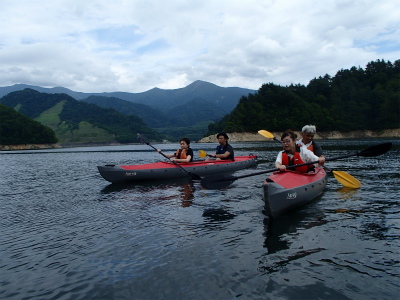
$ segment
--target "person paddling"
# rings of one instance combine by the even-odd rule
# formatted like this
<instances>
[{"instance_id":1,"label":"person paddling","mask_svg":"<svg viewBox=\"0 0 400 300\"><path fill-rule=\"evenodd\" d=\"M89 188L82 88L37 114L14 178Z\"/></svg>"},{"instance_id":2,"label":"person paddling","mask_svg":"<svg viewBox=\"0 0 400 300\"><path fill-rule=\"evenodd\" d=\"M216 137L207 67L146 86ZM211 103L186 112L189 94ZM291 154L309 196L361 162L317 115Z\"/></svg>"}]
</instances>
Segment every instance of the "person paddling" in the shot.
<instances>
[{"instance_id":1,"label":"person paddling","mask_svg":"<svg viewBox=\"0 0 400 300\"><path fill-rule=\"evenodd\" d=\"M282 134L281 139L284 151L279 152L275 163L275 167L281 171L286 171L286 166L293 165L297 165L314 161L318 161L318 166L323 166L325 161L325 157L320 157L316 156L313 152L307 149L296 144L296 139L297 137L295 133L291 131L287 131ZM298 172L305 173L311 171L311 167L310 169L309 166L304 166L300 167L294 169Z\"/></svg>"},{"instance_id":2,"label":"person paddling","mask_svg":"<svg viewBox=\"0 0 400 300\"><path fill-rule=\"evenodd\" d=\"M302 134L302 138L295 143L299 145L299 146L304 147L309 150L313 152L316 156L321 157L322 157L325 162L325 157L323 154L322 148L313 140L314 136L316 133L316 126L314 125L305 125L302 129L301 136Z\"/></svg>"},{"instance_id":3,"label":"person paddling","mask_svg":"<svg viewBox=\"0 0 400 300\"><path fill-rule=\"evenodd\" d=\"M166 155L171 161L180 162L192 162L193 160L194 154L193 156L193 151L190 147L190 140L186 137L185 137L180 140L180 147L182 148L177 150L176 153L170 155ZM161 149L157 149L158 152L161 153Z\"/></svg>"},{"instance_id":4,"label":"person paddling","mask_svg":"<svg viewBox=\"0 0 400 300\"><path fill-rule=\"evenodd\" d=\"M221 132L217 134L217 138L219 143L219 146L217 146L215 154L210 154L209 156L217 159L226 160L230 159L230 160L234 161L234 152L233 148L228 142L229 137L228 136L225 132Z\"/></svg>"}]
</instances>

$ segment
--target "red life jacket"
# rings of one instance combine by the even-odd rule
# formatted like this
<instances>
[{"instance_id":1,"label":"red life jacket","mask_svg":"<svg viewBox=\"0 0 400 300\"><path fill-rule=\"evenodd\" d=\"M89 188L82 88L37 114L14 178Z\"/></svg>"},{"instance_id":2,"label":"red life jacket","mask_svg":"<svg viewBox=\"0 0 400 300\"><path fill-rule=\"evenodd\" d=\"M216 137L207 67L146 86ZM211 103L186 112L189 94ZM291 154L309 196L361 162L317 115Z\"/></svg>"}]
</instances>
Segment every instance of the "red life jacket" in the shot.
<instances>
[{"instance_id":1,"label":"red life jacket","mask_svg":"<svg viewBox=\"0 0 400 300\"><path fill-rule=\"evenodd\" d=\"M186 153L186 149L178 149L175 155L178 159L186 159L187 157Z\"/></svg>"},{"instance_id":2,"label":"red life jacket","mask_svg":"<svg viewBox=\"0 0 400 300\"><path fill-rule=\"evenodd\" d=\"M301 159L300 154L300 147L298 146L296 146L296 150L294 155L292 159L289 158L289 157L284 150L282 154L282 164L289 166L301 164L306 163ZM309 166L307 165L305 166L297 167L296 166L295 171L302 173L307 173L309 170Z\"/></svg>"}]
</instances>

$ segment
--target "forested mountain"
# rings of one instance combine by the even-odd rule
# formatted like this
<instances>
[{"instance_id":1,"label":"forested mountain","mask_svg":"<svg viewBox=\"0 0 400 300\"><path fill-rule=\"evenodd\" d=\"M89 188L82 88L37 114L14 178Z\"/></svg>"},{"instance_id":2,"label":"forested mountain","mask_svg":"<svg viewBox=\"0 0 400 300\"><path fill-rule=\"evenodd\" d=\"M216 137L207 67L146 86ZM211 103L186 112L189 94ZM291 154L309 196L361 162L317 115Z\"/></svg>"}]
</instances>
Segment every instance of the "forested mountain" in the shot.
<instances>
[{"instance_id":1,"label":"forested mountain","mask_svg":"<svg viewBox=\"0 0 400 300\"><path fill-rule=\"evenodd\" d=\"M389 61L377 60L367 64L366 68L354 67L350 69L340 69L333 78L327 74L323 77L315 78L306 86L302 85L291 85L285 87L271 83L265 84L255 93L241 98L236 108L219 122L209 125L209 135L222 130L229 132L256 132L261 129L281 131L289 129L298 130L306 124L315 124L319 131L328 131L337 130L342 131L361 130L376 130L400 128L400 60L396 60L393 64Z\"/></svg>"},{"instance_id":2,"label":"forested mountain","mask_svg":"<svg viewBox=\"0 0 400 300\"><path fill-rule=\"evenodd\" d=\"M241 96L254 92L253 90L235 87L224 88L208 82L200 81L196 81L191 84L183 88L178 89L166 90L155 88L142 93L112 92L110 93L85 93L72 91L63 87L47 88L18 84L7 87L0 87L0 97L9 94L9 93L27 88L51 94L58 93L66 94L77 100L82 100L89 103L96 104L101 107L106 108L112 108L128 116L134 115L139 116L146 125L160 132L164 132L166 138L172 141L179 140L183 135L187 136L191 135L193 140L200 139L207 130L208 124L219 120L225 115L233 110L237 104Z\"/></svg>"},{"instance_id":3,"label":"forested mountain","mask_svg":"<svg viewBox=\"0 0 400 300\"><path fill-rule=\"evenodd\" d=\"M29 88L41 92L53 94L54 93L62 93L70 96L77 100L82 100L91 96L96 96L111 97L136 103L144 104L165 113L169 110L175 107L191 101L194 99L201 99L223 108L228 112L232 111L237 104L241 96L254 92L254 90L236 87L220 87L214 84L207 82L198 80L183 88L167 90L156 88L140 93L117 92L103 93L87 93L72 91L63 87L47 88L22 84L17 84L12 86L0 87L0 97L4 96L12 92Z\"/></svg>"},{"instance_id":4,"label":"forested mountain","mask_svg":"<svg viewBox=\"0 0 400 300\"><path fill-rule=\"evenodd\" d=\"M134 103L128 101L113 97L97 96L90 96L90 97L82 99L82 101L93 104L97 105L104 108L110 108L114 109L119 112L126 115L132 115L139 116L146 125L152 128L162 127L169 126L174 122L170 119L167 114L160 111L152 108L144 104Z\"/></svg>"},{"instance_id":5,"label":"forested mountain","mask_svg":"<svg viewBox=\"0 0 400 300\"><path fill-rule=\"evenodd\" d=\"M48 126L54 130L58 139L62 143L119 142L124 143L133 142L137 142L137 133L145 134L149 139L156 140L161 140L161 136L154 130L146 126L140 118L135 116L126 116L112 109L105 109L95 105L76 100L65 94L53 94L41 93L31 89L26 89L22 91L13 92L1 98L0 102L9 107L13 108L28 117Z\"/></svg>"},{"instance_id":6,"label":"forested mountain","mask_svg":"<svg viewBox=\"0 0 400 300\"><path fill-rule=\"evenodd\" d=\"M40 123L29 118L11 108L4 105L0 104L0 144L3 145L30 144L49 144L56 143L57 139L54 131L48 127L41 124Z\"/></svg>"},{"instance_id":7,"label":"forested mountain","mask_svg":"<svg viewBox=\"0 0 400 300\"><path fill-rule=\"evenodd\" d=\"M234 87L223 88L211 83L198 80L183 88L177 89L167 90L156 88L150 90L142 93L125 93L119 92L98 94L104 96L110 96L137 103L145 104L161 111L165 112L175 107L186 103L194 99L202 99L205 101L210 102L225 109L229 112L233 110L237 104L241 96L254 92L254 90Z\"/></svg>"},{"instance_id":8,"label":"forested mountain","mask_svg":"<svg viewBox=\"0 0 400 300\"><path fill-rule=\"evenodd\" d=\"M91 96L81 100L85 102L95 104L104 108L112 108L126 115L135 115L140 117L146 125L152 128L167 128L181 126L179 127L191 126L205 121L210 122L219 120L230 111L204 99L200 98L193 99L183 104L171 107L164 112L154 109L147 105L127 101L112 97L96 96Z\"/></svg>"}]
</instances>

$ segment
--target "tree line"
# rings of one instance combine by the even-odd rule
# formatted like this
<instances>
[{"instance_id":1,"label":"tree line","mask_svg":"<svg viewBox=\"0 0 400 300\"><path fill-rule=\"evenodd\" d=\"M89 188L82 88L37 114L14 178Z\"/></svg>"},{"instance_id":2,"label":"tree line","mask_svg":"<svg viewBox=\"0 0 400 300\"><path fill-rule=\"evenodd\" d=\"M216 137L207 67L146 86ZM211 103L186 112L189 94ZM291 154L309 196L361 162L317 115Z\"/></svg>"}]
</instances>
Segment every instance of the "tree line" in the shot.
<instances>
[{"instance_id":1,"label":"tree line","mask_svg":"<svg viewBox=\"0 0 400 300\"><path fill-rule=\"evenodd\" d=\"M276 131L281 131L289 129L298 130L306 124L315 124L319 131L381 130L386 129L399 128L400 94L400 59L393 62L382 60L376 60L368 63L365 69L358 67L353 67L349 69L340 69L333 78L327 74L322 77L312 79L307 86L298 84L285 87L271 83L263 84L256 93L241 97L237 107L220 121L209 125L207 136L222 130L229 132L256 132L261 129Z\"/></svg>"},{"instance_id":2,"label":"tree line","mask_svg":"<svg viewBox=\"0 0 400 300\"><path fill-rule=\"evenodd\" d=\"M4 105L0 104L0 144L5 145L28 144L49 144L58 142L56 136L52 129L39 123Z\"/></svg>"}]
</instances>

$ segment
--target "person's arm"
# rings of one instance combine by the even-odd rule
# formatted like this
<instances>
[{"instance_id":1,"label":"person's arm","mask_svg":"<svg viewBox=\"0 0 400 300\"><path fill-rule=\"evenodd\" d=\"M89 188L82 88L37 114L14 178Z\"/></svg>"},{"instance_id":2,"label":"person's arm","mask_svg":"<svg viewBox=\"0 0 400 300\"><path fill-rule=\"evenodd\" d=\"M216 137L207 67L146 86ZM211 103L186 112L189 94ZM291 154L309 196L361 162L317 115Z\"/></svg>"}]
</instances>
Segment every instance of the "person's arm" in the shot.
<instances>
[{"instance_id":1,"label":"person's arm","mask_svg":"<svg viewBox=\"0 0 400 300\"><path fill-rule=\"evenodd\" d=\"M313 151L315 155L319 157L323 156L324 157L322 149L319 145L313 142Z\"/></svg>"},{"instance_id":2,"label":"person's arm","mask_svg":"<svg viewBox=\"0 0 400 300\"><path fill-rule=\"evenodd\" d=\"M276 160L275 165L276 168L280 169L280 171L284 171L286 170L286 166L282 164L282 152L279 152L279 153Z\"/></svg>"},{"instance_id":3,"label":"person's arm","mask_svg":"<svg viewBox=\"0 0 400 300\"><path fill-rule=\"evenodd\" d=\"M172 158L171 160L173 160L177 162L190 162L191 160L191 155L187 155L187 158L185 159L180 159L174 158L176 159Z\"/></svg>"},{"instance_id":4,"label":"person's arm","mask_svg":"<svg viewBox=\"0 0 400 300\"><path fill-rule=\"evenodd\" d=\"M168 155L164 154L165 156L169 158L177 156L175 155L177 154L172 154ZM157 149L157 152L161 154L162 153L161 149Z\"/></svg>"},{"instance_id":5,"label":"person's arm","mask_svg":"<svg viewBox=\"0 0 400 300\"><path fill-rule=\"evenodd\" d=\"M224 159L230 156L231 153L228 151L227 151L223 154L215 154L216 159L217 158Z\"/></svg>"},{"instance_id":6,"label":"person's arm","mask_svg":"<svg viewBox=\"0 0 400 300\"><path fill-rule=\"evenodd\" d=\"M301 150L301 154L299 155L303 156L302 159L303 161L307 163L307 162L318 161L318 166L322 167L325 161L325 157L323 156L319 157L316 155L311 151L302 147ZM317 167L317 165L314 166Z\"/></svg>"}]
</instances>

